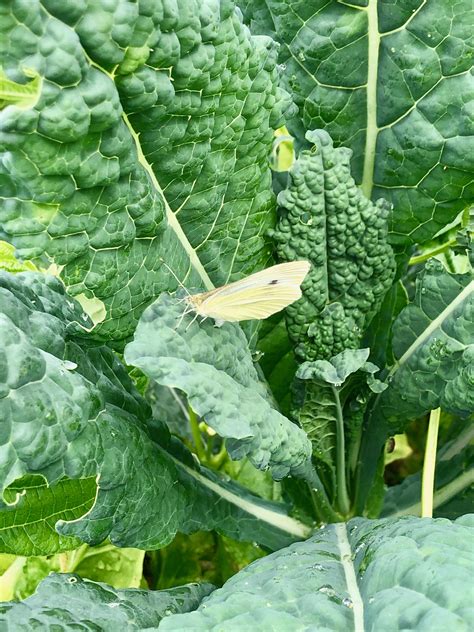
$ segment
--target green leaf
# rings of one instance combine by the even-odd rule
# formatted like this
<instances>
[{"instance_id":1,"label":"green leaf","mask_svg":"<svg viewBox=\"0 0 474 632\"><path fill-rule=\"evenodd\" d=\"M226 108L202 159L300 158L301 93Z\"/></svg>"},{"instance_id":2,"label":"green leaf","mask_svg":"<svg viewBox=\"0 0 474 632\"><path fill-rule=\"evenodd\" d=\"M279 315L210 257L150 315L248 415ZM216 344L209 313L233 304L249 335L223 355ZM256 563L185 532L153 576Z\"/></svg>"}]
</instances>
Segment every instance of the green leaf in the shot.
<instances>
[{"instance_id":1,"label":"green leaf","mask_svg":"<svg viewBox=\"0 0 474 632\"><path fill-rule=\"evenodd\" d=\"M19 108L31 108L35 106L38 100L41 90L41 78L38 73L34 70L23 68L23 72L25 76L32 79L26 83L18 83L9 79L2 68L0 66L0 110L8 106L13 105Z\"/></svg>"},{"instance_id":2,"label":"green leaf","mask_svg":"<svg viewBox=\"0 0 474 632\"><path fill-rule=\"evenodd\" d=\"M391 238L394 244L429 240L472 201L472 191L469 187L473 165L474 150L470 114L464 105L474 98L471 71L473 53L469 15L471 8L469 0L452 3L397 0L387 3L370 0L346 3L333 0L323 3L319 0L239 0L252 32L270 34L282 44L279 56L282 84L290 93L299 110L296 118L287 121L287 126L300 142L304 141L304 130L322 127L333 137L336 146L349 146L353 151L353 171L365 194L375 200L382 197L393 203L394 209L391 222Z\"/></svg>"},{"instance_id":3,"label":"green leaf","mask_svg":"<svg viewBox=\"0 0 474 632\"><path fill-rule=\"evenodd\" d=\"M96 479L98 487L93 507L81 517L58 520L54 527L63 536L76 537L90 544L98 544L108 538L117 545L147 549L159 548L172 540L177 531L192 532L201 529L216 529L234 538L259 542L272 549L307 536L310 528L288 516L284 505L267 502L195 464L191 454L176 440L170 439L167 428L156 420L151 423L149 406L135 388L125 368L110 349L87 340L87 328L91 323L76 301L68 296L59 280L46 275L32 273L0 274L0 417L4 422L6 441L0 449L0 478L3 489L26 474L42 476L51 486L65 479ZM43 533L35 536L37 545L58 546L48 541L54 521L51 507L44 507ZM0 510L11 512L11 506ZM40 527L35 522L33 532Z\"/></svg>"},{"instance_id":4,"label":"green leaf","mask_svg":"<svg viewBox=\"0 0 474 632\"><path fill-rule=\"evenodd\" d=\"M158 300L144 312L136 330L134 338L125 348L126 363L137 367L158 383L184 392L193 410L222 437L227 439L226 446L232 458L239 459L247 456L258 469L271 468L274 478L279 479L290 473L301 476L307 469L312 448L303 431L273 408L269 402L266 388L260 381L250 353L245 335L237 324L226 323L218 329L208 320L199 325L190 314L183 318L183 306L180 300L163 293Z\"/></svg>"},{"instance_id":5,"label":"green leaf","mask_svg":"<svg viewBox=\"0 0 474 632\"><path fill-rule=\"evenodd\" d=\"M389 387L377 396L372 403L366 431L363 436L360 457L361 466L358 487L357 511L362 511L362 505L369 491L377 462L373 455L379 455L388 436L403 431L411 421L439 407L446 411L465 417L474 409L472 372L474 347L474 328L473 324L474 286L471 273L459 275L448 273L441 263L431 258L416 279L416 290L413 302L401 311L393 327L393 350L396 361L385 376L384 381Z\"/></svg>"},{"instance_id":6,"label":"green leaf","mask_svg":"<svg viewBox=\"0 0 474 632\"><path fill-rule=\"evenodd\" d=\"M61 268L61 276L71 293L101 300L108 315L95 328L95 338L120 340L130 336L143 309L163 290L176 288L176 280L163 265L162 258L181 280L191 286L221 284L263 267L271 257L266 230L275 223L275 206L268 158L287 98L277 86L276 45L269 38L252 36L232 2L213 3L190 0L168 11L161 3L103 3L96 0L79 5L49 0L31 0L26 14L20 4L2 4L1 37L5 73L10 80L17 80L26 62L41 78L41 93L34 108L9 107L1 112L0 167L3 194L7 201L0 210L1 236L16 245L21 258L36 258L44 253Z\"/></svg>"},{"instance_id":7,"label":"green leaf","mask_svg":"<svg viewBox=\"0 0 474 632\"><path fill-rule=\"evenodd\" d=\"M347 349L329 360L320 360L302 363L296 373L297 381L295 385L295 402L300 408L297 415L309 415L310 420L316 413L316 427L321 426L315 435L320 435L323 428L327 438L333 434L332 423L336 416L334 408L336 404L334 391L338 391L338 396L343 407L348 406L349 410L345 410L344 417L348 426L350 418L355 415L358 409L357 403L364 409L368 399L367 395L368 391L379 393L388 387L374 376L380 369L368 360L370 349ZM307 388L301 389L302 383Z\"/></svg>"},{"instance_id":8,"label":"green leaf","mask_svg":"<svg viewBox=\"0 0 474 632\"><path fill-rule=\"evenodd\" d=\"M278 256L283 261L306 259L312 263L311 269L302 285L303 297L286 310L288 331L295 345L295 353L300 360L328 359L347 348L359 348L362 335L381 305L395 273L395 263L392 251L387 242L387 217L389 205L382 200L374 204L363 196L350 174L349 161L350 151L344 148L335 149L328 134L321 130L307 133L308 141L315 143L310 151L302 151L289 172L290 181L287 189L279 194L278 202L282 209L277 228L270 232L275 242Z\"/></svg>"},{"instance_id":9,"label":"green leaf","mask_svg":"<svg viewBox=\"0 0 474 632\"><path fill-rule=\"evenodd\" d=\"M130 548L119 548L107 544L100 547L88 547L77 565L75 565L74 572L83 577L96 581L104 582L115 588L136 588L140 587L143 573L143 564L145 552L142 550Z\"/></svg>"},{"instance_id":10,"label":"green leaf","mask_svg":"<svg viewBox=\"0 0 474 632\"><path fill-rule=\"evenodd\" d=\"M436 465L435 489L433 497L433 508L435 516L454 518L471 511L474 488L474 447L473 443L474 431L473 423L467 429L460 433L459 437L445 444L437 454ZM399 485L388 488L385 497L381 516L421 515L421 471L406 477Z\"/></svg>"},{"instance_id":11,"label":"green leaf","mask_svg":"<svg viewBox=\"0 0 474 632\"><path fill-rule=\"evenodd\" d=\"M463 416L474 409L472 365L474 357L474 282L470 273L462 275L451 275L437 260L429 260L423 272L417 277L415 300L401 312L393 326L393 348L396 361L385 380L389 387L379 397L375 407L374 416L380 416L388 421L391 432L402 430L410 420L437 408Z\"/></svg>"},{"instance_id":12,"label":"green leaf","mask_svg":"<svg viewBox=\"0 0 474 632\"><path fill-rule=\"evenodd\" d=\"M213 586L209 584L190 584L167 590L159 591L137 590L116 590L106 584L84 580L74 574L53 574L42 582L34 595L21 602L12 602L0 605L0 625L5 632L15 632L20 630L28 632L41 628L50 630L77 627L83 630L110 632L118 630L156 630L161 619L173 613L183 613L194 609L206 595L212 592Z\"/></svg>"},{"instance_id":13,"label":"green leaf","mask_svg":"<svg viewBox=\"0 0 474 632\"><path fill-rule=\"evenodd\" d=\"M313 380L332 385L338 388L342 386L349 376L360 370L368 374L368 379L369 387L375 392L379 392L379 389L382 385L377 384L377 380L371 382L370 377L379 370L375 365L367 361L370 351L369 349L347 349L333 357L330 361L324 360L303 363L299 368L296 374L297 378L303 380Z\"/></svg>"},{"instance_id":14,"label":"green leaf","mask_svg":"<svg viewBox=\"0 0 474 632\"><path fill-rule=\"evenodd\" d=\"M89 511L94 504L96 493L96 478L90 478L74 480L64 479L48 487L42 477L29 476L18 480L10 485L4 492L4 497L11 505L3 506L0 510L0 552L26 556L46 555L74 549L81 544L81 540L60 535L54 530L58 520L76 520Z\"/></svg>"},{"instance_id":15,"label":"green leaf","mask_svg":"<svg viewBox=\"0 0 474 632\"><path fill-rule=\"evenodd\" d=\"M385 296L379 311L372 320L362 340L362 345L370 348L371 352L370 359L378 366L382 367L393 364L395 360L392 353L392 324L400 312L408 303L407 291L400 280L391 287Z\"/></svg>"},{"instance_id":16,"label":"green leaf","mask_svg":"<svg viewBox=\"0 0 474 632\"><path fill-rule=\"evenodd\" d=\"M329 385L325 385L300 381L295 381L293 388L293 403L292 416L306 433L312 445L312 457L317 463L320 476L324 481L327 490L335 490L336 444L336 420L337 414L334 393Z\"/></svg>"},{"instance_id":17,"label":"green leaf","mask_svg":"<svg viewBox=\"0 0 474 632\"><path fill-rule=\"evenodd\" d=\"M108 544L97 547L91 547L83 545L76 549L68 552L50 556L32 556L15 558L8 569L0 579L0 584L7 579L10 590L10 596L0 599L0 601L17 600L25 599L35 592L39 583L45 579L51 572L74 572L82 577L96 581L106 581L112 588L139 588L142 579L144 551L127 548L118 548ZM15 566L19 566L21 572L14 574Z\"/></svg>"},{"instance_id":18,"label":"green leaf","mask_svg":"<svg viewBox=\"0 0 474 632\"><path fill-rule=\"evenodd\" d=\"M35 271L36 269L35 265L31 262L27 261L19 261L15 256L15 248L6 242L0 240L0 270L5 270L12 273L21 272L28 270Z\"/></svg>"},{"instance_id":19,"label":"green leaf","mask_svg":"<svg viewBox=\"0 0 474 632\"><path fill-rule=\"evenodd\" d=\"M347 457L349 462L348 470L355 470L361 435L362 423L370 392L380 392L387 386L373 376L380 369L368 360L370 349L347 349L328 360L318 360L301 364L296 373L297 380L294 386L294 417L308 434L313 446L313 458L323 463L329 474L329 480L324 476L327 488L332 490L346 488L345 475ZM346 507L349 503L349 499L342 501ZM345 447L346 437L349 445Z\"/></svg>"},{"instance_id":20,"label":"green leaf","mask_svg":"<svg viewBox=\"0 0 474 632\"><path fill-rule=\"evenodd\" d=\"M284 314L279 313L261 322L259 332L258 349L256 357L265 377L282 413L288 416L291 404L291 398L290 385L296 372L297 365L294 357L293 348L287 332Z\"/></svg>"},{"instance_id":21,"label":"green leaf","mask_svg":"<svg viewBox=\"0 0 474 632\"><path fill-rule=\"evenodd\" d=\"M263 630L379 630L385 632L404 630L422 631L452 629L468 632L474 623L468 586L474 569L470 549L474 526L472 516L466 516L456 521L409 518L373 521L358 519L320 529L312 538L258 560L232 578L220 589L214 591L195 611L165 618L160 625L160 632L191 630L195 632L221 629L227 632L256 629Z\"/></svg>"}]
</instances>

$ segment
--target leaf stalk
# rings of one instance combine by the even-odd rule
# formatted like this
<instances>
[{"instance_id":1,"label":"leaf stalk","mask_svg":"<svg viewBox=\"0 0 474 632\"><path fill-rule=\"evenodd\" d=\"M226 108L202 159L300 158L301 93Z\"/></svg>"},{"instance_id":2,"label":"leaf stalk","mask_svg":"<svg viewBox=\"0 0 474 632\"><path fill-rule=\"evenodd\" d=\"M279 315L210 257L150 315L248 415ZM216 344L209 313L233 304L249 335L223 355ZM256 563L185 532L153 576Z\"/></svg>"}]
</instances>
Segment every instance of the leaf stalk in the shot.
<instances>
[{"instance_id":1,"label":"leaf stalk","mask_svg":"<svg viewBox=\"0 0 474 632\"><path fill-rule=\"evenodd\" d=\"M348 516L350 509L350 503L347 491L346 472L345 443L343 414L338 389L331 385L332 391L334 396L336 407L336 471L337 493L337 501L338 507L342 514Z\"/></svg>"},{"instance_id":2,"label":"leaf stalk","mask_svg":"<svg viewBox=\"0 0 474 632\"><path fill-rule=\"evenodd\" d=\"M203 443L201 433L199 427L199 421L197 416L193 409L188 405L189 420L191 432L193 438L195 450L198 457L201 463L206 463L206 452Z\"/></svg>"},{"instance_id":3,"label":"leaf stalk","mask_svg":"<svg viewBox=\"0 0 474 632\"><path fill-rule=\"evenodd\" d=\"M437 447L439 424L441 409L438 408L431 411L430 415L427 435L422 478L421 503L421 517L427 517L431 518L433 514L433 502Z\"/></svg>"}]
</instances>

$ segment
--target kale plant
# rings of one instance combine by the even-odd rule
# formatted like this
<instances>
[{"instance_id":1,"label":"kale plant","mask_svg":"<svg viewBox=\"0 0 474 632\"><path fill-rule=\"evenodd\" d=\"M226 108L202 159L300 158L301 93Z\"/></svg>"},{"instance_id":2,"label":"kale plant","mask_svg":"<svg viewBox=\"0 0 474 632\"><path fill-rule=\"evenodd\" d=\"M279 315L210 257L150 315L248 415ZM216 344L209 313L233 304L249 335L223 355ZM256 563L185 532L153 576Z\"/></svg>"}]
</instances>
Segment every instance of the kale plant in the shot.
<instances>
[{"instance_id":1,"label":"kale plant","mask_svg":"<svg viewBox=\"0 0 474 632\"><path fill-rule=\"evenodd\" d=\"M472 630L474 619L466 591L473 569L468 547L473 531L474 292L470 216L474 147L468 105L473 99L468 2L289 0L4 0L0 7L0 477L0 629L175 630ZM304 259L312 264L298 301L266 321L216 323L184 313L186 292L207 291L277 263Z\"/></svg>"}]
</instances>

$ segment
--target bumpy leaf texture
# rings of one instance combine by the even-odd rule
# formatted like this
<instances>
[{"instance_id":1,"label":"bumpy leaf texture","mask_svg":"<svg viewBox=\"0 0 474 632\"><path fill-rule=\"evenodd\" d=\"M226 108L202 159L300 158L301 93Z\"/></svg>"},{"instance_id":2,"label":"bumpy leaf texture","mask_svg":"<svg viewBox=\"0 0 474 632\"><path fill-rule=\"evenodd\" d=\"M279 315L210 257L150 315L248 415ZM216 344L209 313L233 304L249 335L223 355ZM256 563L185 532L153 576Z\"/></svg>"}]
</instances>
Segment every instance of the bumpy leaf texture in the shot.
<instances>
[{"instance_id":1,"label":"bumpy leaf texture","mask_svg":"<svg viewBox=\"0 0 474 632\"><path fill-rule=\"evenodd\" d=\"M469 104L474 98L472 75L471 2L467 0L453 2L413 0L339 2L334 0L239 0L252 32L269 34L282 44L279 57L283 86L288 90L299 109L298 116L286 123L300 141L304 141L304 130L322 127L330 133L336 144L350 147L354 151L352 161L356 182L361 183L365 194L373 199L384 198L393 203L394 211L391 220L391 241L396 244L429 240L473 200L474 142Z\"/></svg>"},{"instance_id":2,"label":"bumpy leaf texture","mask_svg":"<svg viewBox=\"0 0 474 632\"><path fill-rule=\"evenodd\" d=\"M466 516L453 523L444 519L435 520L410 518L374 521L355 519L346 524L331 525L319 531L309 540L294 545L255 562L233 577L220 589L216 590L193 612L167 617L160 622L159 630L164 632L189 630L206 632L254 630L326 630L398 632L403 629L424 632L446 629L453 629L468 632L474 623L474 613L468 587L473 568L472 554L469 546L473 531L473 516Z\"/></svg>"},{"instance_id":3,"label":"bumpy leaf texture","mask_svg":"<svg viewBox=\"0 0 474 632\"><path fill-rule=\"evenodd\" d=\"M351 152L345 148L334 149L331 138L324 130L307 132L306 138L315 144L311 150L302 151L290 171L288 188L277 196L281 213L276 229L271 231L279 258L284 261L307 259L313 264L302 286L304 296L286 310L289 335L296 344L295 352L300 360L328 359L347 348L357 348L365 329L380 306L394 276L395 264L391 248L387 242L387 220L389 204L380 199L374 204L364 197L351 176L349 163Z\"/></svg>"},{"instance_id":4,"label":"bumpy leaf texture","mask_svg":"<svg viewBox=\"0 0 474 632\"><path fill-rule=\"evenodd\" d=\"M21 602L12 602L0 605L0 625L5 632L15 632L21 630L28 632L41 628L46 629L77 629L93 632L99 629L105 632L115 632L119 630L132 630L157 629L157 625L162 617L175 613L187 612L195 608L205 596L212 592L213 586L209 584L190 584L162 591L136 590L137 589L117 590L105 584L84 580L74 574L53 574L42 582L34 595Z\"/></svg>"},{"instance_id":5,"label":"bumpy leaf texture","mask_svg":"<svg viewBox=\"0 0 474 632\"><path fill-rule=\"evenodd\" d=\"M400 313L393 327L393 347L396 360L386 379L388 387L379 397L375 407L374 418L381 416L390 424L390 433L401 429L412 419L439 407L446 411L465 416L474 410L474 283L471 273L457 275L449 274L440 262L430 259L417 279L415 300Z\"/></svg>"},{"instance_id":6,"label":"bumpy leaf texture","mask_svg":"<svg viewBox=\"0 0 474 632\"><path fill-rule=\"evenodd\" d=\"M218 433L227 439L226 446L231 456L237 460L247 456L257 468L264 469L270 467L275 478L280 479L290 473L297 476L305 473L308 467L311 453L311 445L303 431L272 407L265 386L260 380L249 350L246 338L238 324L228 323L217 329L210 320L198 324L193 315L183 316L183 301L164 293L157 301L146 309L141 318L133 340L125 348L126 363L137 367L158 383L170 387L175 387L186 394L192 409Z\"/></svg>"},{"instance_id":7,"label":"bumpy leaf texture","mask_svg":"<svg viewBox=\"0 0 474 632\"><path fill-rule=\"evenodd\" d=\"M32 258L45 254L61 267L61 275L71 293L99 298L105 305L108 317L95 329L95 337L121 339L130 335L142 310L159 292L176 287L176 281L163 266L162 259L189 285L212 287L262 267L270 257L265 230L274 223L274 201L267 157L285 100L276 84L276 46L269 37L252 37L231 0L188 0L176 3L122 0L106 3L99 0L6 0L0 8L2 66L10 80L27 84L26 72L35 71L42 79L38 101L32 108L7 107L0 114L2 128L0 174L4 200L0 212L0 235L16 245L21 257Z\"/></svg>"},{"instance_id":8,"label":"bumpy leaf texture","mask_svg":"<svg viewBox=\"0 0 474 632\"><path fill-rule=\"evenodd\" d=\"M86 342L84 328L91 324L78 303L67 295L61 282L53 277L28 272L15 275L0 272L0 418L3 424L0 439L0 478L2 489L27 474L41 475L51 486L63 479L96 479L97 493L92 509L81 517L67 512L67 498L47 493L42 500L59 511L56 524L45 506L43 533L38 533L41 524L24 525L29 537L35 535L36 554L60 550L61 544L47 539L53 525L61 535L77 537L91 544L97 544L109 537L116 545L158 549L172 540L177 531L190 532L202 529L217 529L234 538L260 542L272 549L307 535L308 528L287 516L283 506L263 501L235 483L225 482L197 465L189 452L156 421L150 424L150 407L134 387L124 367L109 348ZM86 488L81 500L90 502L90 491ZM28 497L19 499L19 513ZM19 539L18 546L24 547L24 539ZM38 509L29 516L38 517ZM11 489L7 500L13 501ZM81 496L76 488L78 503Z\"/></svg>"}]
</instances>

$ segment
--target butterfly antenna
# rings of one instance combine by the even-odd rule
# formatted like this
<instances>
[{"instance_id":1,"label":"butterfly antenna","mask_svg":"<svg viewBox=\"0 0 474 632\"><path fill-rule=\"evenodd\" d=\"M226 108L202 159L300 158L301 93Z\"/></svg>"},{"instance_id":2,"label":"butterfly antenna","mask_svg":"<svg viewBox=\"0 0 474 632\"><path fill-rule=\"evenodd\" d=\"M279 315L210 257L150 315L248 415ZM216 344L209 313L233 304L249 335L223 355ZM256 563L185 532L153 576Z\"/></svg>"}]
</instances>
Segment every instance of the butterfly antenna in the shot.
<instances>
[{"instance_id":1,"label":"butterfly antenna","mask_svg":"<svg viewBox=\"0 0 474 632\"><path fill-rule=\"evenodd\" d=\"M160 256L160 260L162 263L168 270L177 282L180 288L184 290L186 292L187 296L191 296L191 295L187 289L174 272L163 259ZM186 296L184 299L180 299L182 302L182 300L186 300Z\"/></svg>"}]
</instances>

